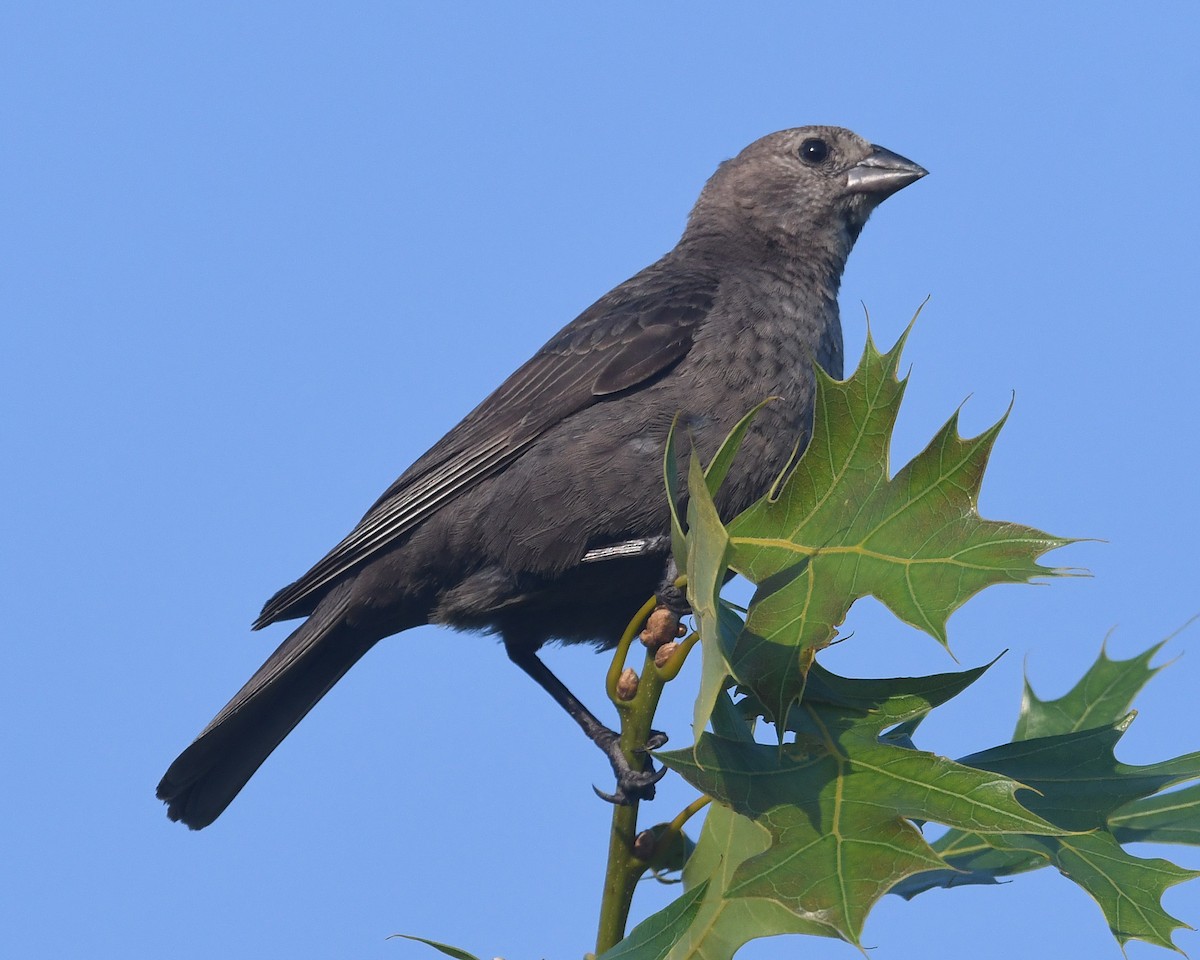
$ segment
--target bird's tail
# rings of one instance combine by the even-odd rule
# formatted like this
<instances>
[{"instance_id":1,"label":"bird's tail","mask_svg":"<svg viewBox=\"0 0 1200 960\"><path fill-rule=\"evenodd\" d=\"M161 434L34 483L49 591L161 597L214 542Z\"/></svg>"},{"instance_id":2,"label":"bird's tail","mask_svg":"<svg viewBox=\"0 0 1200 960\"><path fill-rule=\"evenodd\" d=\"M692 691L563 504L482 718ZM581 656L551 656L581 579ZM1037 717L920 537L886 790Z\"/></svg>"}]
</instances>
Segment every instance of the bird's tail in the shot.
<instances>
[{"instance_id":1,"label":"bird's tail","mask_svg":"<svg viewBox=\"0 0 1200 960\"><path fill-rule=\"evenodd\" d=\"M369 650L380 637L347 627L345 620L350 594L348 581L330 592L307 619L279 647L185 751L172 764L157 787L157 796L168 804L168 817L198 830L212 823L226 808L266 758L333 685Z\"/></svg>"}]
</instances>

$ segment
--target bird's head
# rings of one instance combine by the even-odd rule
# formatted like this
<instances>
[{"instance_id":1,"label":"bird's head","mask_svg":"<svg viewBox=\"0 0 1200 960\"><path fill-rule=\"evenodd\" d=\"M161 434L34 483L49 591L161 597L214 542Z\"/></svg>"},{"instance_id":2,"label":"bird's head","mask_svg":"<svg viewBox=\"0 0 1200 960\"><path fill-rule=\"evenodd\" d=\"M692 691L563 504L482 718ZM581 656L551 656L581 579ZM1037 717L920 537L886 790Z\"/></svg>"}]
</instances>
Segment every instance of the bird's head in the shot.
<instances>
[{"instance_id":1,"label":"bird's head","mask_svg":"<svg viewBox=\"0 0 1200 960\"><path fill-rule=\"evenodd\" d=\"M926 175L927 171L912 161L871 143L843 127L809 126L774 132L750 144L735 157L722 163L707 183L691 215L684 240L722 237L727 241L743 244L752 255L758 246L806 259L827 254L839 272L866 220L877 205L892 194Z\"/></svg>"}]
</instances>

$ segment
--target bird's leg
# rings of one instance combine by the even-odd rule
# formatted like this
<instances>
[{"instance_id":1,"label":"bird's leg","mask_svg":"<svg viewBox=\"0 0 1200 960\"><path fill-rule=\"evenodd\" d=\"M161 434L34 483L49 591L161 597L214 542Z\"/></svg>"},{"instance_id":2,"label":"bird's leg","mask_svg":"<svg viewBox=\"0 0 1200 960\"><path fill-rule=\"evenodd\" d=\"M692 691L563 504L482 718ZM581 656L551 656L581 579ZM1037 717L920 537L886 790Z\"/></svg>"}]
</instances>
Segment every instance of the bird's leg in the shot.
<instances>
[{"instance_id":1,"label":"bird's leg","mask_svg":"<svg viewBox=\"0 0 1200 960\"><path fill-rule=\"evenodd\" d=\"M654 797L655 785L666 773L666 768L655 771L648 755L644 755L641 769L634 769L626 758L620 746L618 734L605 726L587 709L537 656L535 651L506 643L505 647L510 659L542 687L577 722L584 732L608 757L617 780L616 791L612 794L598 793L602 798L619 805L625 805L635 800L649 800ZM665 734L657 733L641 752L656 748L666 742Z\"/></svg>"},{"instance_id":2,"label":"bird's leg","mask_svg":"<svg viewBox=\"0 0 1200 960\"><path fill-rule=\"evenodd\" d=\"M675 584L680 574L673 556L669 556L666 563L663 578L655 592L660 607L669 610L675 616L677 624L679 619L691 612L686 596L686 591Z\"/></svg>"}]
</instances>

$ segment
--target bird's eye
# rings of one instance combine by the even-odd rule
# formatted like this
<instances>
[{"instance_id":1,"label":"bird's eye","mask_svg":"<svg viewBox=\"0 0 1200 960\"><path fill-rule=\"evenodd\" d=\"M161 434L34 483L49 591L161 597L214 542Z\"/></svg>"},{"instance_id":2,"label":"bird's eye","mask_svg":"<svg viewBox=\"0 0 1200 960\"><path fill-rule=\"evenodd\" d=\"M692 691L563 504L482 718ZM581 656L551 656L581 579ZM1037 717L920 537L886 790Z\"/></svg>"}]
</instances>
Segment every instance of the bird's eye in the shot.
<instances>
[{"instance_id":1,"label":"bird's eye","mask_svg":"<svg viewBox=\"0 0 1200 960\"><path fill-rule=\"evenodd\" d=\"M801 144L798 152L801 160L807 164L816 165L825 161L829 154L829 147L824 140L817 138L807 138Z\"/></svg>"}]
</instances>

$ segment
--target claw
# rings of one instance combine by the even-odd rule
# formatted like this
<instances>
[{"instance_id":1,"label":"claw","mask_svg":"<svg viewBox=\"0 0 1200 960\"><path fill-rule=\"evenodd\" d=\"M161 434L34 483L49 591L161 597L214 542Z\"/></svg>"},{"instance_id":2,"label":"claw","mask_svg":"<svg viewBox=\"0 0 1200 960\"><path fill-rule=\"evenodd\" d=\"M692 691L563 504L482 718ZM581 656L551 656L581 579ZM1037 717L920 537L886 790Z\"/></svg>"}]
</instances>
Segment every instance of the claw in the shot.
<instances>
[{"instance_id":1,"label":"claw","mask_svg":"<svg viewBox=\"0 0 1200 960\"><path fill-rule=\"evenodd\" d=\"M628 775L618 774L617 789L611 794L602 791L593 785L593 789L597 796L613 805L626 806L637 800L651 800L654 796L654 785L668 773L668 768L664 766L656 771L646 771L642 772L628 771Z\"/></svg>"},{"instance_id":2,"label":"claw","mask_svg":"<svg viewBox=\"0 0 1200 960\"><path fill-rule=\"evenodd\" d=\"M650 751L663 745L667 740L667 735L659 731L651 731L646 745L636 750L642 764L642 770L634 770L619 747L619 736L613 731L607 731L594 740L609 758L617 782L615 791L610 794L593 787L597 795L606 801L621 806L628 805L637 800L652 800L655 794L654 785L666 775L668 768L654 769L649 755Z\"/></svg>"},{"instance_id":3,"label":"claw","mask_svg":"<svg viewBox=\"0 0 1200 960\"><path fill-rule=\"evenodd\" d=\"M623 806L628 805L630 801L626 797L604 792L594 785L592 787L595 794L601 799L614 805Z\"/></svg>"},{"instance_id":4,"label":"claw","mask_svg":"<svg viewBox=\"0 0 1200 960\"><path fill-rule=\"evenodd\" d=\"M669 769L668 767L664 766L658 770L653 772L650 784L655 784L665 777Z\"/></svg>"},{"instance_id":5,"label":"claw","mask_svg":"<svg viewBox=\"0 0 1200 960\"><path fill-rule=\"evenodd\" d=\"M665 745L669 739L667 734L661 731L657 731L651 730L644 749L646 751L652 751Z\"/></svg>"}]
</instances>

